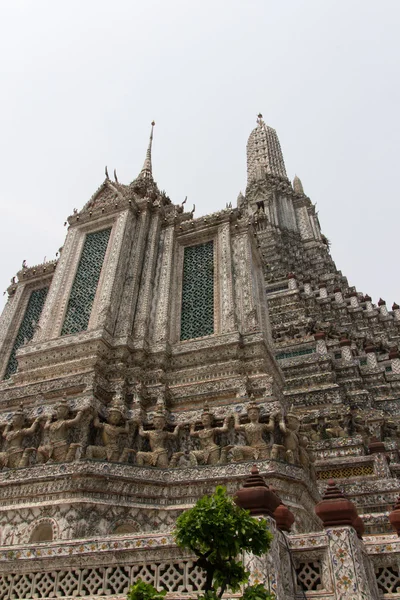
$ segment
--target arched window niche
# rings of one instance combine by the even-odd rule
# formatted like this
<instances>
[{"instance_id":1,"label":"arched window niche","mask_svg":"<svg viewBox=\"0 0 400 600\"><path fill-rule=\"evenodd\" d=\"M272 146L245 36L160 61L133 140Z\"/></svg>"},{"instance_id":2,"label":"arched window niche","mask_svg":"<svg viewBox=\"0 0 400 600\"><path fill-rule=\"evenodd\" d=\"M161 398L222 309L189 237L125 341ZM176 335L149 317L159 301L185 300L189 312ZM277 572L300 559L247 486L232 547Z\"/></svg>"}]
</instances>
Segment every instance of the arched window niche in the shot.
<instances>
[{"instance_id":1,"label":"arched window niche","mask_svg":"<svg viewBox=\"0 0 400 600\"><path fill-rule=\"evenodd\" d=\"M29 539L29 543L51 542L54 538L53 527L50 521L45 521L47 522L42 522L37 525L33 530L31 534Z\"/></svg>"},{"instance_id":2,"label":"arched window niche","mask_svg":"<svg viewBox=\"0 0 400 600\"><path fill-rule=\"evenodd\" d=\"M137 525L134 523L122 523L118 525L117 525L113 532L114 535L122 535L136 533L138 529Z\"/></svg>"}]
</instances>

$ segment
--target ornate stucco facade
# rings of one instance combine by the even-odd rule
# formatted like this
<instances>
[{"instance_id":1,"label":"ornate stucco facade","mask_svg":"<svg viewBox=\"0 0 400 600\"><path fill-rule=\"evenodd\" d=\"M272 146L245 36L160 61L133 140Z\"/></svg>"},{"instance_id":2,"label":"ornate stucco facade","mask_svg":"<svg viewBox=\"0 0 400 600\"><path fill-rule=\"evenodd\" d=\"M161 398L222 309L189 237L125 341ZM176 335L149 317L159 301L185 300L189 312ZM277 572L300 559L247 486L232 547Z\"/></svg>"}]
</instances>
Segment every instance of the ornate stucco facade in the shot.
<instances>
[{"instance_id":1,"label":"ornate stucco facade","mask_svg":"<svg viewBox=\"0 0 400 600\"><path fill-rule=\"evenodd\" d=\"M153 125L143 170L128 186L108 177L83 208L69 217L69 229L58 260L29 268L26 262L8 287L8 300L0 321L0 490L0 598L123 598L130 583L138 576L180 597L200 591L203 577L193 566L194 559L177 550L171 534L177 515L221 482L234 494L254 463L296 517L291 533L279 532L273 519L269 521L275 534L271 554L263 559L246 558L254 580L264 579L280 600L299 598L348 599L400 597L400 543L390 529L388 515L399 495L400 383L400 307L394 303L392 310L357 291L337 269L314 207L298 178L289 183L277 133L259 118L247 144L247 189L238 198L237 205L197 219L159 189L153 178L151 156ZM331 477L355 504L366 528L361 541L352 525L324 528L314 509Z\"/></svg>"}]
</instances>

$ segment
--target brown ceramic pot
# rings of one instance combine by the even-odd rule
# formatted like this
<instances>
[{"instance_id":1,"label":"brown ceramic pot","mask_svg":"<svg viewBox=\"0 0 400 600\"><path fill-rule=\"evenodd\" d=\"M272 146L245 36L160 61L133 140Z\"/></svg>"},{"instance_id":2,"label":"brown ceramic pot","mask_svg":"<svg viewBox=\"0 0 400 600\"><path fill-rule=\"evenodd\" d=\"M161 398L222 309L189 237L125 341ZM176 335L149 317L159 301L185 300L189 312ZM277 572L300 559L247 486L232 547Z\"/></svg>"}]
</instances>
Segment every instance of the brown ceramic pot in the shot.
<instances>
[{"instance_id":1,"label":"brown ceramic pot","mask_svg":"<svg viewBox=\"0 0 400 600\"><path fill-rule=\"evenodd\" d=\"M345 496L338 488L333 480L329 480L328 486L321 502L316 505L315 510L318 517L322 520L324 527L341 526L352 526L358 515L354 504L349 500Z\"/></svg>"},{"instance_id":2,"label":"brown ceramic pot","mask_svg":"<svg viewBox=\"0 0 400 600\"><path fill-rule=\"evenodd\" d=\"M264 480L259 474L257 467L253 466L251 474L246 480L242 488L239 489L234 499L237 505L245 509L250 511L251 515L255 516L260 515L266 515L273 516L274 511L280 505L280 500L273 491L269 489Z\"/></svg>"},{"instance_id":3,"label":"brown ceramic pot","mask_svg":"<svg viewBox=\"0 0 400 600\"><path fill-rule=\"evenodd\" d=\"M290 532L292 526L295 520L294 514L292 513L286 505L281 502L281 503L275 510L273 514L273 518L275 519L276 523L278 529L282 531Z\"/></svg>"}]
</instances>

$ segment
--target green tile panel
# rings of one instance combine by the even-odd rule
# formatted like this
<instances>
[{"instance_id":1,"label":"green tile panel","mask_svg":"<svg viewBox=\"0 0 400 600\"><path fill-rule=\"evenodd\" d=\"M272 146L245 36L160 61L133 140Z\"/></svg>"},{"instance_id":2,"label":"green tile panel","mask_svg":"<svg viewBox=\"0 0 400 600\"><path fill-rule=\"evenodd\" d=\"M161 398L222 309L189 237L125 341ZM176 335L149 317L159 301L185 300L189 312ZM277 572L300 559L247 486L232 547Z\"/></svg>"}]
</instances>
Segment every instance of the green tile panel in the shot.
<instances>
[{"instance_id":1,"label":"green tile panel","mask_svg":"<svg viewBox=\"0 0 400 600\"><path fill-rule=\"evenodd\" d=\"M111 231L111 228L87 234L84 244L81 257L71 291L61 335L77 333L87 330L93 304L97 288Z\"/></svg>"},{"instance_id":2,"label":"green tile panel","mask_svg":"<svg viewBox=\"0 0 400 600\"><path fill-rule=\"evenodd\" d=\"M209 335L214 333L214 253L213 240L200 245L185 247L184 252L182 294L181 327L181 340L186 340Z\"/></svg>"},{"instance_id":3,"label":"green tile panel","mask_svg":"<svg viewBox=\"0 0 400 600\"><path fill-rule=\"evenodd\" d=\"M17 370L18 365L16 357L16 353L18 349L33 338L35 326L38 322L43 308L48 291L48 286L31 292L24 316L15 339L5 373L4 379L10 378Z\"/></svg>"}]
</instances>

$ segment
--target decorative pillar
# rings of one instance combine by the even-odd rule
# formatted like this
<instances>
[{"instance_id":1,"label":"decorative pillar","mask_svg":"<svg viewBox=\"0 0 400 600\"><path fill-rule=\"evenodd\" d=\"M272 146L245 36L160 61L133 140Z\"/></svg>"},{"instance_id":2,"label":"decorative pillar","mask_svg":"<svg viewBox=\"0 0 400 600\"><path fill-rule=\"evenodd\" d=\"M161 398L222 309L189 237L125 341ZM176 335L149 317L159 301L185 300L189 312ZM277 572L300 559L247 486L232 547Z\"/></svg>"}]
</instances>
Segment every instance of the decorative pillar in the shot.
<instances>
[{"instance_id":1,"label":"decorative pillar","mask_svg":"<svg viewBox=\"0 0 400 600\"><path fill-rule=\"evenodd\" d=\"M396 374L400 374L400 355L399 351L397 347L394 347L390 349L389 354L389 358L391 361L392 372Z\"/></svg>"},{"instance_id":2,"label":"decorative pillar","mask_svg":"<svg viewBox=\"0 0 400 600\"><path fill-rule=\"evenodd\" d=\"M125 279L125 283L122 295L118 320L116 325L115 334L116 337L129 336L132 332L135 310L138 300L140 277L143 263L144 253L147 236L149 230L150 212L145 209L138 213L137 220L131 231L131 250L127 267Z\"/></svg>"},{"instance_id":3,"label":"decorative pillar","mask_svg":"<svg viewBox=\"0 0 400 600\"><path fill-rule=\"evenodd\" d=\"M218 231L220 243L220 276L221 284L220 288L221 314L221 333L227 333L235 330L237 326L235 317L232 267L232 253L231 244L230 223L226 222L220 226Z\"/></svg>"},{"instance_id":4,"label":"decorative pillar","mask_svg":"<svg viewBox=\"0 0 400 600\"><path fill-rule=\"evenodd\" d=\"M347 361L351 361L353 358L351 348L351 341L346 338L340 338L342 339L338 342L341 348L341 352L342 360Z\"/></svg>"},{"instance_id":5,"label":"decorative pillar","mask_svg":"<svg viewBox=\"0 0 400 600\"><path fill-rule=\"evenodd\" d=\"M320 283L319 286L319 297L322 298L327 298L327 291L326 284L324 283Z\"/></svg>"},{"instance_id":6,"label":"decorative pillar","mask_svg":"<svg viewBox=\"0 0 400 600\"><path fill-rule=\"evenodd\" d=\"M363 528L362 520L358 516L355 505L343 495L333 480L330 480L322 501L316 505L315 512L321 519L326 530L328 542L328 553L333 579L336 600L361 600L365 598L376 600L380 598L375 578L370 576L371 568L370 562L361 539Z\"/></svg>"},{"instance_id":7,"label":"decorative pillar","mask_svg":"<svg viewBox=\"0 0 400 600\"><path fill-rule=\"evenodd\" d=\"M397 303L393 303L392 309L394 317L396 320L400 320L400 307Z\"/></svg>"},{"instance_id":8,"label":"decorative pillar","mask_svg":"<svg viewBox=\"0 0 400 600\"><path fill-rule=\"evenodd\" d=\"M25 288L25 284L20 283L11 291L13 292L9 294L7 302L0 317L0 348L4 351L2 347L5 340L11 324L13 319L20 308L20 302Z\"/></svg>"},{"instance_id":9,"label":"decorative pillar","mask_svg":"<svg viewBox=\"0 0 400 600\"><path fill-rule=\"evenodd\" d=\"M170 300L171 294L171 276L173 260L174 240L174 225L172 224L165 228L162 232L161 237L163 250L160 259L160 270L158 283L156 293L156 306L154 322L154 329L152 333L152 342L157 344L166 342L168 338L168 316L171 310L171 304Z\"/></svg>"},{"instance_id":10,"label":"decorative pillar","mask_svg":"<svg viewBox=\"0 0 400 600\"><path fill-rule=\"evenodd\" d=\"M158 251L158 245L160 234L160 217L159 210L155 209L151 216L151 221L149 225L149 230L142 269L140 285L140 291L138 299L134 322L133 335L134 343L136 347L141 347L146 343L148 332L149 319L152 300L152 294Z\"/></svg>"},{"instance_id":11,"label":"decorative pillar","mask_svg":"<svg viewBox=\"0 0 400 600\"><path fill-rule=\"evenodd\" d=\"M238 324L242 334L250 333L257 331L260 326L259 319L259 303L257 299L257 285L252 273L248 266L253 264L253 260L251 242L249 238L248 231L245 230L235 235L233 239L237 254L237 272L238 276L235 287L240 289L240 299L239 306L240 322Z\"/></svg>"},{"instance_id":12,"label":"decorative pillar","mask_svg":"<svg viewBox=\"0 0 400 600\"><path fill-rule=\"evenodd\" d=\"M376 369L378 366L377 358L375 353L376 351L375 347L373 345L369 345L365 347L365 351L367 355L367 367L370 369Z\"/></svg>"},{"instance_id":13,"label":"decorative pillar","mask_svg":"<svg viewBox=\"0 0 400 600\"><path fill-rule=\"evenodd\" d=\"M375 311L374 310L371 297L368 294L364 296L364 300L366 304L366 311L370 313Z\"/></svg>"},{"instance_id":14,"label":"decorative pillar","mask_svg":"<svg viewBox=\"0 0 400 600\"><path fill-rule=\"evenodd\" d=\"M290 290L294 290L298 288L296 277L294 273L290 273L287 275L288 281L288 289Z\"/></svg>"},{"instance_id":15,"label":"decorative pillar","mask_svg":"<svg viewBox=\"0 0 400 600\"><path fill-rule=\"evenodd\" d=\"M316 350L317 354L323 355L327 355L329 353L328 352L325 339L326 335L325 332L316 332L318 333L314 334L314 338L316 341Z\"/></svg>"},{"instance_id":16,"label":"decorative pillar","mask_svg":"<svg viewBox=\"0 0 400 600\"><path fill-rule=\"evenodd\" d=\"M311 282L309 279L305 279L303 283L304 285L304 293L309 296L310 295L312 295L312 291Z\"/></svg>"},{"instance_id":17,"label":"decorative pillar","mask_svg":"<svg viewBox=\"0 0 400 600\"><path fill-rule=\"evenodd\" d=\"M350 306L353 308L357 308L359 307L358 296L356 292L351 292L347 295L350 299Z\"/></svg>"},{"instance_id":18,"label":"decorative pillar","mask_svg":"<svg viewBox=\"0 0 400 600\"><path fill-rule=\"evenodd\" d=\"M343 295L341 289L338 287L337 286L334 290L334 298L336 303L341 304L343 303Z\"/></svg>"},{"instance_id":19,"label":"decorative pillar","mask_svg":"<svg viewBox=\"0 0 400 600\"><path fill-rule=\"evenodd\" d=\"M238 490L234 499L238 506L249 510L251 515L257 517L264 517L273 536L270 550L266 555L258 557L248 553L244 554L244 565L250 572L250 585L261 583L275 595L277 600L287 598L287 582L292 580L290 559L285 545L280 542L280 538L284 533L279 534L276 523L273 516L281 501L277 495L268 487L255 465L251 468L251 474L245 481L243 487ZM296 590L292 590L294 598Z\"/></svg>"},{"instance_id":20,"label":"decorative pillar","mask_svg":"<svg viewBox=\"0 0 400 600\"><path fill-rule=\"evenodd\" d=\"M390 315L389 314L386 305L386 303L381 297L378 302L378 304L380 311L382 317L386 317Z\"/></svg>"}]
</instances>

